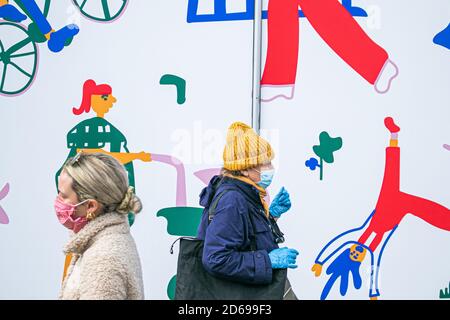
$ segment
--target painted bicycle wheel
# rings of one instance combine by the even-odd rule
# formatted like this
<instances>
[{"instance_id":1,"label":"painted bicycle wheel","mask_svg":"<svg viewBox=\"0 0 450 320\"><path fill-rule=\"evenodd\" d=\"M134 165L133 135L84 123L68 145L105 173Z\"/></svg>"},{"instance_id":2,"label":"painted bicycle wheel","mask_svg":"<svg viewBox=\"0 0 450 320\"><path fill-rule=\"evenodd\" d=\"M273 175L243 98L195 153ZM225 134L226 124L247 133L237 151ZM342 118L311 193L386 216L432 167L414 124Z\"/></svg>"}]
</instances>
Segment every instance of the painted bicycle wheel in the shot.
<instances>
[{"instance_id":1,"label":"painted bicycle wheel","mask_svg":"<svg viewBox=\"0 0 450 320\"><path fill-rule=\"evenodd\" d=\"M97 22L112 22L116 20L121 17L127 6L130 0L72 0L74 4L78 7L82 15L89 19L93 20Z\"/></svg>"},{"instance_id":2,"label":"painted bicycle wheel","mask_svg":"<svg viewBox=\"0 0 450 320\"><path fill-rule=\"evenodd\" d=\"M0 20L0 95L11 96L22 94L32 85L37 73L39 56L37 44L32 41L25 27L19 24Z\"/></svg>"}]
</instances>

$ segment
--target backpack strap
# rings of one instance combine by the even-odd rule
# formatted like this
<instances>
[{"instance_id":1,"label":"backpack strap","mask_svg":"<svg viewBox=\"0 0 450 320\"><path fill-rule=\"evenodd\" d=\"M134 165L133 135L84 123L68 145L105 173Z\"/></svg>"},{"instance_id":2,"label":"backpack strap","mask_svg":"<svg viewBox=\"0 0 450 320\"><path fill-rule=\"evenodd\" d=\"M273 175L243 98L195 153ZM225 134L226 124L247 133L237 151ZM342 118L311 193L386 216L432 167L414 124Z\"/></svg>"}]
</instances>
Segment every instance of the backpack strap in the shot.
<instances>
[{"instance_id":1,"label":"backpack strap","mask_svg":"<svg viewBox=\"0 0 450 320\"><path fill-rule=\"evenodd\" d=\"M224 190L216 196L213 202L210 206L208 212L208 223L210 223L213 219L215 215L215 211L217 207L219 201L222 197L228 190L227 188L226 190Z\"/></svg>"},{"instance_id":2,"label":"backpack strap","mask_svg":"<svg viewBox=\"0 0 450 320\"><path fill-rule=\"evenodd\" d=\"M229 189L225 189L220 193L216 196L208 211L208 225L212 221L215 215L215 211L217 207L219 201L223 196ZM248 214L249 219L253 232L253 234L249 236L250 238L250 245L251 251L256 251L256 234L254 224L251 215L250 211Z\"/></svg>"}]
</instances>

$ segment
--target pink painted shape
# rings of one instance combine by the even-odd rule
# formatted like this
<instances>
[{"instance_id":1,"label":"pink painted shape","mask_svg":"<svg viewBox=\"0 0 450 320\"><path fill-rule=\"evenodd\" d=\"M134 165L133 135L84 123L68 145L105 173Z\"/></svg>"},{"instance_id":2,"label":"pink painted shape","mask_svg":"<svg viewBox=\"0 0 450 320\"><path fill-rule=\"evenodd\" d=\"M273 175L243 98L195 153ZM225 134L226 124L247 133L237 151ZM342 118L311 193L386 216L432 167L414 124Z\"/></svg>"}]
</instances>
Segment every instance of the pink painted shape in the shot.
<instances>
[{"instance_id":1,"label":"pink painted shape","mask_svg":"<svg viewBox=\"0 0 450 320\"><path fill-rule=\"evenodd\" d=\"M151 154L152 161L162 162L173 166L176 170L177 174L176 195L176 207L184 206L182 207L187 206L186 193L186 188L185 169L183 163L178 159L169 155L165 155L155 154Z\"/></svg>"},{"instance_id":2,"label":"pink painted shape","mask_svg":"<svg viewBox=\"0 0 450 320\"><path fill-rule=\"evenodd\" d=\"M6 213L2 207L0 207L0 224L7 224L9 223L9 219ZM10 189L9 185L7 182L6 184L0 192L0 200L4 199L8 194Z\"/></svg>"},{"instance_id":3,"label":"pink painted shape","mask_svg":"<svg viewBox=\"0 0 450 320\"><path fill-rule=\"evenodd\" d=\"M219 175L221 170L221 168L212 168L208 169L204 169L193 173L198 178L206 185L208 185L210 181L215 175Z\"/></svg>"},{"instance_id":4,"label":"pink painted shape","mask_svg":"<svg viewBox=\"0 0 450 320\"><path fill-rule=\"evenodd\" d=\"M443 147L449 151L450 151L450 145L446 144L444 144Z\"/></svg>"},{"instance_id":5,"label":"pink painted shape","mask_svg":"<svg viewBox=\"0 0 450 320\"><path fill-rule=\"evenodd\" d=\"M375 91L380 94L384 94L388 92L390 89L392 81L399 75L399 69L398 67L393 61L388 59L379 74L376 81L375 80L374 87ZM382 74L388 63L391 63L393 66L395 70L395 73L389 79L387 87L385 90L379 90L377 86L379 80Z\"/></svg>"}]
</instances>

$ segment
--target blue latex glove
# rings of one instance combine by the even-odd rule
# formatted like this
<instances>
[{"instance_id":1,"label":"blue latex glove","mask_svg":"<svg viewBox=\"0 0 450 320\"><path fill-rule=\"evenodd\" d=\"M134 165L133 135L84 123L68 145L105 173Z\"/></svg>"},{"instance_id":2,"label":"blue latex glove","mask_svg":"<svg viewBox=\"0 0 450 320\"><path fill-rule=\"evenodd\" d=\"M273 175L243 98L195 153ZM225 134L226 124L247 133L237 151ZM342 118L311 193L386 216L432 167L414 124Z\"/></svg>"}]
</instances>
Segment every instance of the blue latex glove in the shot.
<instances>
[{"instance_id":1,"label":"blue latex glove","mask_svg":"<svg viewBox=\"0 0 450 320\"><path fill-rule=\"evenodd\" d=\"M269 257L271 261L272 267L273 269L296 268L297 268L296 261L296 259L299 253L297 250L285 247L283 248L278 248L273 250L269 253Z\"/></svg>"},{"instance_id":2,"label":"blue latex glove","mask_svg":"<svg viewBox=\"0 0 450 320\"><path fill-rule=\"evenodd\" d=\"M360 266L361 262L352 260L350 257L350 247L341 253L331 264L328 268L326 272L327 274L331 274L331 276L324 288L321 295L321 300L326 299L327 295L338 278L341 277L340 288L340 292L343 297L347 293L349 277L349 274L352 273L353 282L356 289L360 289L362 284L362 280L359 271Z\"/></svg>"},{"instance_id":3,"label":"blue latex glove","mask_svg":"<svg viewBox=\"0 0 450 320\"><path fill-rule=\"evenodd\" d=\"M286 189L282 187L278 194L275 197L271 204L269 209L270 213L273 217L278 218L284 213L288 211L291 207L291 203L289 194Z\"/></svg>"}]
</instances>

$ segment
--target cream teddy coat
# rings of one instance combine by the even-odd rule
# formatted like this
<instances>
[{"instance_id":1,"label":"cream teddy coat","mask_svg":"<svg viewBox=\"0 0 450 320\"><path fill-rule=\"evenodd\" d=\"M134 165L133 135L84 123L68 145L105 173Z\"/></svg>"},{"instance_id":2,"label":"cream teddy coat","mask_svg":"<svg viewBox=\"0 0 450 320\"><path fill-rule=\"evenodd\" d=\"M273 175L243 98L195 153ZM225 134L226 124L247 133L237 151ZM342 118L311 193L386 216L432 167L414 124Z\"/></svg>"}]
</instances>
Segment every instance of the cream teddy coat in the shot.
<instances>
[{"instance_id":1,"label":"cream teddy coat","mask_svg":"<svg viewBox=\"0 0 450 320\"><path fill-rule=\"evenodd\" d=\"M116 300L135 299L144 299L143 281L140 260L134 240L131 235L127 217L128 216L112 212L100 216L90 222L76 234L73 234L64 249L64 254L72 254L72 260L68 269L66 277L63 282L59 298L64 299L77 300L81 299L98 300L111 299Z\"/></svg>"}]
</instances>

